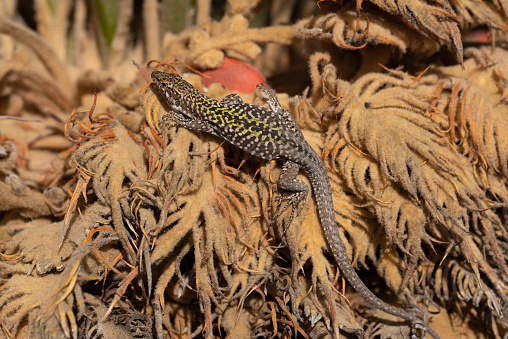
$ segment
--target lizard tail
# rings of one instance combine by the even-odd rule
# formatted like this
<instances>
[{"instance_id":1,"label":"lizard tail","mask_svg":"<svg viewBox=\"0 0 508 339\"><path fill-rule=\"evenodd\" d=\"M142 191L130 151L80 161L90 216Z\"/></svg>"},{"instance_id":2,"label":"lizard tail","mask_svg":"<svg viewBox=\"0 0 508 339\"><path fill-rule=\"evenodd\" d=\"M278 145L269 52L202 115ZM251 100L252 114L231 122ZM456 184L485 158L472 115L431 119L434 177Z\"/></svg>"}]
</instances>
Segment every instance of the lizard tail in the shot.
<instances>
[{"instance_id":1,"label":"lizard tail","mask_svg":"<svg viewBox=\"0 0 508 339\"><path fill-rule=\"evenodd\" d=\"M413 325L421 326L425 331L435 339L441 338L420 319L415 315L386 303L376 296L363 282L352 265L349 259L338 230L333 203L332 192L327 172L323 162L319 159L317 159L307 166L304 165L305 172L309 176L317 203L319 216L321 221L325 236L331 251L342 273L355 290L368 302L374 307L385 312L409 321ZM317 154L315 156L319 158Z\"/></svg>"}]
</instances>

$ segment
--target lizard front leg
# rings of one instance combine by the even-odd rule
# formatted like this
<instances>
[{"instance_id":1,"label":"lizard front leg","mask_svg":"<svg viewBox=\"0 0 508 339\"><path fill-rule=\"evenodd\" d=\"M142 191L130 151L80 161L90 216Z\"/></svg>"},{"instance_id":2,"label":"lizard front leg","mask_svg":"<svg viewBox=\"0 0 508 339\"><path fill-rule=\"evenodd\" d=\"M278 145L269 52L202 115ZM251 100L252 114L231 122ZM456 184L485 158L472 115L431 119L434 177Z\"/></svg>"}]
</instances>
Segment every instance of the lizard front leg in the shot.
<instances>
[{"instance_id":1,"label":"lizard front leg","mask_svg":"<svg viewBox=\"0 0 508 339\"><path fill-rule=\"evenodd\" d=\"M220 104L227 106L232 106L242 104L244 103L240 96L238 94L232 93L234 94L230 94L223 98L220 102Z\"/></svg>"},{"instance_id":2,"label":"lizard front leg","mask_svg":"<svg viewBox=\"0 0 508 339\"><path fill-rule=\"evenodd\" d=\"M190 130L199 131L203 131L212 134L216 134L208 123L204 121L195 119L191 119L187 118L180 114L177 113L173 114L168 114L163 117L163 122L167 121L171 121L175 122L168 127L170 127L175 125L183 127Z\"/></svg>"},{"instance_id":3,"label":"lizard front leg","mask_svg":"<svg viewBox=\"0 0 508 339\"><path fill-rule=\"evenodd\" d=\"M306 198L308 194L309 188L303 181L296 179L296 177L299 172L300 166L292 161L286 161L283 165L279 178L278 184L282 197L289 202L272 218L275 219L279 216L292 204L292 211L288 222L284 229L283 233L285 233L289 227L295 215L299 215L304 206Z\"/></svg>"},{"instance_id":4,"label":"lizard front leg","mask_svg":"<svg viewBox=\"0 0 508 339\"><path fill-rule=\"evenodd\" d=\"M282 108L277 98L274 90L267 87L265 83L261 83L257 85L256 90L258 96L266 101L266 103L270 106L271 110L284 120L285 126L291 134L297 141L302 143L306 143L305 138L298 125L292 116L289 110Z\"/></svg>"}]
</instances>

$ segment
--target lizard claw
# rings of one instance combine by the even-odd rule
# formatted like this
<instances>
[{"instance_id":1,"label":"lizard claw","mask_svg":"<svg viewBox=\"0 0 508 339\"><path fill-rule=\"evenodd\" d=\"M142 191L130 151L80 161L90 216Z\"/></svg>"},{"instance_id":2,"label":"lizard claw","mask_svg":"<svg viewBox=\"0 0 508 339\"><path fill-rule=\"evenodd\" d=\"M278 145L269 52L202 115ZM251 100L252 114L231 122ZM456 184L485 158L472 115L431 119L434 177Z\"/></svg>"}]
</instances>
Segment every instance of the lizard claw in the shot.
<instances>
[{"instance_id":1,"label":"lizard claw","mask_svg":"<svg viewBox=\"0 0 508 339\"><path fill-rule=\"evenodd\" d=\"M295 215L299 215L303 208L309 190L307 185L303 182L296 179L296 177L299 171L299 165L290 161L286 161L283 166L279 178L279 190L283 193L281 198L289 201L281 210L277 212L273 218L274 219L281 215L290 205L293 207L289 220L284 229L283 234L287 231Z\"/></svg>"},{"instance_id":2,"label":"lizard claw","mask_svg":"<svg viewBox=\"0 0 508 339\"><path fill-rule=\"evenodd\" d=\"M288 221L283 230L283 234L285 234L291 224L294 217L299 215L303 209L306 200L307 194L306 190L301 192L296 192L283 196L279 196L279 199L284 200L288 200L284 207L282 207L272 218L272 222L276 219L290 206L292 206L291 214Z\"/></svg>"}]
</instances>

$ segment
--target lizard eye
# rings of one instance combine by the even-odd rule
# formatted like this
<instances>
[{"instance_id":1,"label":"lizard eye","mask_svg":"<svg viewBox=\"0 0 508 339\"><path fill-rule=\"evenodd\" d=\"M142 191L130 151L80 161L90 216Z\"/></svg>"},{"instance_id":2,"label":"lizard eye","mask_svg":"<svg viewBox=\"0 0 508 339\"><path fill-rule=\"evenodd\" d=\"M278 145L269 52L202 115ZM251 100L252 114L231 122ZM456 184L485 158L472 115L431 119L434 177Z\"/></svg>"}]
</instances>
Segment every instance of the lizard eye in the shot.
<instances>
[{"instance_id":1,"label":"lizard eye","mask_svg":"<svg viewBox=\"0 0 508 339\"><path fill-rule=\"evenodd\" d=\"M176 99L174 99L174 105L176 106L180 106L180 101Z\"/></svg>"}]
</instances>

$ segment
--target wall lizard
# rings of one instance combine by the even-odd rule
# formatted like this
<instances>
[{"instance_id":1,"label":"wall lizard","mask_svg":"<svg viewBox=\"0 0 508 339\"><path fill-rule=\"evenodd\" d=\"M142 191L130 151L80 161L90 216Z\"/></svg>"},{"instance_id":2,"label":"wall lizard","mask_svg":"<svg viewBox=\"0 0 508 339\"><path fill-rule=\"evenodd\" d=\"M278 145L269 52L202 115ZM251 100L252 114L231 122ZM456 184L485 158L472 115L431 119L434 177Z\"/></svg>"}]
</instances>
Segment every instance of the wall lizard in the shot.
<instances>
[{"instance_id":1,"label":"wall lizard","mask_svg":"<svg viewBox=\"0 0 508 339\"><path fill-rule=\"evenodd\" d=\"M307 197L308 187L304 182L297 180L296 176L301 168L310 180L317 204L319 217L330 249L340 269L353 288L373 307L408 321L412 324L413 329L422 329L435 338L440 337L416 315L388 304L372 293L357 274L348 257L340 236L335 217L331 187L325 165L319 156L306 141L300 129L288 110L282 109L273 90L260 83L257 89L272 109L246 103L236 94L229 95L219 102L204 95L183 79L178 74L153 71L151 76L159 94L172 111L165 119L174 121L178 125L191 130L206 132L222 138L246 152L259 158L267 160L283 160L284 164L279 179L279 187L287 193L291 203L295 208Z\"/></svg>"}]
</instances>

